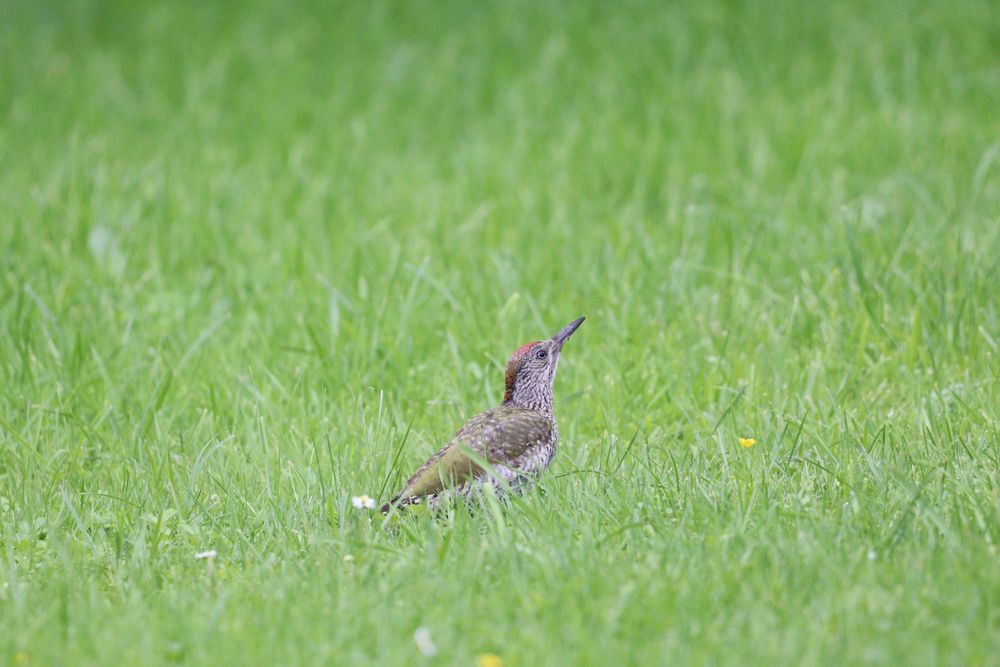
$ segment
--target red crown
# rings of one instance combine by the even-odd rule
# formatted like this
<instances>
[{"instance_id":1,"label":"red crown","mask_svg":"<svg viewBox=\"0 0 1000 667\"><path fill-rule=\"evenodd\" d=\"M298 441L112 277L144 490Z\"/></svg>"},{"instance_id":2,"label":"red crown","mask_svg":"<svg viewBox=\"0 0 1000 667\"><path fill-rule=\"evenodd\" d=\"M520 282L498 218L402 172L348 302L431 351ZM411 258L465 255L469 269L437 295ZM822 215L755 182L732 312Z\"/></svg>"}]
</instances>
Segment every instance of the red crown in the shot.
<instances>
[{"instance_id":1,"label":"red crown","mask_svg":"<svg viewBox=\"0 0 1000 667\"><path fill-rule=\"evenodd\" d=\"M524 344L514 352L507 365L505 376L505 401L511 400L516 378L524 359L535 346L542 342L540 341L535 341Z\"/></svg>"},{"instance_id":2,"label":"red crown","mask_svg":"<svg viewBox=\"0 0 1000 667\"><path fill-rule=\"evenodd\" d=\"M512 355L512 359L520 359L526 355L532 348L542 341L534 341L526 343L517 349Z\"/></svg>"}]
</instances>

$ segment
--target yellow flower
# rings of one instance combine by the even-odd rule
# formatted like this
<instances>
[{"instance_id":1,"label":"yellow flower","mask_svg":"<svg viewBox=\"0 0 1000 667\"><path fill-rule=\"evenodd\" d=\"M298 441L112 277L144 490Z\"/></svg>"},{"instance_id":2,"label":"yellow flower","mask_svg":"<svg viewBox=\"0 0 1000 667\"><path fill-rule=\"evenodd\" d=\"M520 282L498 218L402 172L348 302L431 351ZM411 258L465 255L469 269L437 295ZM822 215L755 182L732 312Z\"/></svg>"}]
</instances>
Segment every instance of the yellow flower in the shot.
<instances>
[{"instance_id":1,"label":"yellow flower","mask_svg":"<svg viewBox=\"0 0 1000 667\"><path fill-rule=\"evenodd\" d=\"M502 667L503 662L500 656L492 653L484 653L486 654L481 654L476 657L476 667Z\"/></svg>"},{"instance_id":2,"label":"yellow flower","mask_svg":"<svg viewBox=\"0 0 1000 667\"><path fill-rule=\"evenodd\" d=\"M15 663L19 665L28 663L28 657L29 657L27 653L23 651L20 651L15 654L14 659L15 657Z\"/></svg>"},{"instance_id":3,"label":"yellow flower","mask_svg":"<svg viewBox=\"0 0 1000 667\"><path fill-rule=\"evenodd\" d=\"M751 448L757 441L753 438L747 438L739 437L738 440L739 444L744 448Z\"/></svg>"}]
</instances>

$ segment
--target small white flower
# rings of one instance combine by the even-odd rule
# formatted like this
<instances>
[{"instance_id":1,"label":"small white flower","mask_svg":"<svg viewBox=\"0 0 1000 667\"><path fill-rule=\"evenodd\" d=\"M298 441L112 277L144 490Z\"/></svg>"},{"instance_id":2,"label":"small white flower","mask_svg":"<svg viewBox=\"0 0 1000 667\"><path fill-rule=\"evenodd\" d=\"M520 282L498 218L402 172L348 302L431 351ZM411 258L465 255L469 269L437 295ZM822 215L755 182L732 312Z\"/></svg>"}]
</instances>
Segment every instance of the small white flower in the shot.
<instances>
[{"instance_id":1,"label":"small white flower","mask_svg":"<svg viewBox=\"0 0 1000 667\"><path fill-rule=\"evenodd\" d=\"M355 508L362 509L374 509L376 504L375 500L366 495L352 497L352 503Z\"/></svg>"},{"instance_id":2,"label":"small white flower","mask_svg":"<svg viewBox=\"0 0 1000 667\"><path fill-rule=\"evenodd\" d=\"M206 551L200 552L195 555L195 559L210 559L208 560L214 559L217 555L216 550L212 549Z\"/></svg>"},{"instance_id":3,"label":"small white flower","mask_svg":"<svg viewBox=\"0 0 1000 667\"><path fill-rule=\"evenodd\" d=\"M413 637L419 651L423 655L427 657L434 656L437 652L437 648L431 638L429 629L423 626L416 628Z\"/></svg>"},{"instance_id":4,"label":"small white flower","mask_svg":"<svg viewBox=\"0 0 1000 667\"><path fill-rule=\"evenodd\" d=\"M869 550L867 554L867 557L869 561L873 561L877 558L877 554L875 550Z\"/></svg>"},{"instance_id":5,"label":"small white flower","mask_svg":"<svg viewBox=\"0 0 1000 667\"><path fill-rule=\"evenodd\" d=\"M343 556L343 560L345 563L349 563L354 561L354 556L351 554L346 554Z\"/></svg>"}]
</instances>

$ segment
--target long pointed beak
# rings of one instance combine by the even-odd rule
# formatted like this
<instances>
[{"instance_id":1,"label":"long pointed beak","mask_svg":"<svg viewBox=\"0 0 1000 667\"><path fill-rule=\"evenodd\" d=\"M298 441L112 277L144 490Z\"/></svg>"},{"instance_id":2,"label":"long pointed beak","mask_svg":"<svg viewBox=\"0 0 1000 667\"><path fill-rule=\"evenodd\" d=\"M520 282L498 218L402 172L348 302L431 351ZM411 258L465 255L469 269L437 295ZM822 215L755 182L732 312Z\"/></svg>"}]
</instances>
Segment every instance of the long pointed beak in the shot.
<instances>
[{"instance_id":1,"label":"long pointed beak","mask_svg":"<svg viewBox=\"0 0 1000 667\"><path fill-rule=\"evenodd\" d=\"M581 325L585 319L585 317L580 317L567 325L554 335L552 339L558 348L561 348L565 342L577 329Z\"/></svg>"}]
</instances>

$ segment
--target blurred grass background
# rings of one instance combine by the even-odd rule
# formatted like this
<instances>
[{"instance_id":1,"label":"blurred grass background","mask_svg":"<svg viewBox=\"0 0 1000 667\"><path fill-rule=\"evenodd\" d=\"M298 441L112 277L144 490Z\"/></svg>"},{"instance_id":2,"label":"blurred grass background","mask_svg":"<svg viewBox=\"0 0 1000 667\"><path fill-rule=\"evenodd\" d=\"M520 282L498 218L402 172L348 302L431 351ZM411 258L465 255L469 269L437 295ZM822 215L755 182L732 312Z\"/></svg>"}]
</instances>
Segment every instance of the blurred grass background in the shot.
<instances>
[{"instance_id":1,"label":"blurred grass background","mask_svg":"<svg viewBox=\"0 0 1000 667\"><path fill-rule=\"evenodd\" d=\"M570 3L8 2L0 7L0 659L16 664L207 663L352 664L474 664L475 656L495 652L508 664L998 664L1000 499L1000 312L1000 13L990 1L800 4L789 2ZM562 448L541 486L502 512L410 518L391 530L350 506L350 495L387 493L470 416L500 400L503 361L518 344L547 335L580 314L589 319L567 348L556 388ZM412 635L425 626L438 653L423 657ZM211 574L195 552L218 550Z\"/></svg>"}]
</instances>

